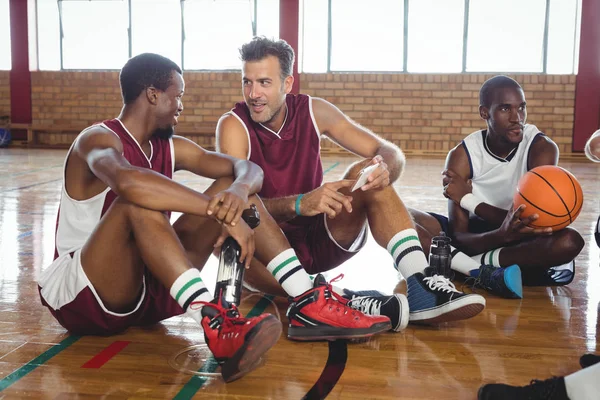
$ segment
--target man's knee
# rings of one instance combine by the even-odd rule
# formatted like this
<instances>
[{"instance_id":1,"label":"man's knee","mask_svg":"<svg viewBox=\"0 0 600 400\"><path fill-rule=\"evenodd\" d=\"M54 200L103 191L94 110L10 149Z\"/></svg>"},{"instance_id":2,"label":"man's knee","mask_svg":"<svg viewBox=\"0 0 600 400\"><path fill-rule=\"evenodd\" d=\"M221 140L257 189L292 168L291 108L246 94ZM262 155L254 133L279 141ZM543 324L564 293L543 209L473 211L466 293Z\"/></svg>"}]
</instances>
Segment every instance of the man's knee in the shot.
<instances>
[{"instance_id":1,"label":"man's knee","mask_svg":"<svg viewBox=\"0 0 600 400\"><path fill-rule=\"evenodd\" d=\"M574 259L581 251L585 244L583 237L576 230L569 228L565 228L556 236L558 236L555 241L555 244L558 248L561 254L568 255L570 259Z\"/></svg>"}]
</instances>

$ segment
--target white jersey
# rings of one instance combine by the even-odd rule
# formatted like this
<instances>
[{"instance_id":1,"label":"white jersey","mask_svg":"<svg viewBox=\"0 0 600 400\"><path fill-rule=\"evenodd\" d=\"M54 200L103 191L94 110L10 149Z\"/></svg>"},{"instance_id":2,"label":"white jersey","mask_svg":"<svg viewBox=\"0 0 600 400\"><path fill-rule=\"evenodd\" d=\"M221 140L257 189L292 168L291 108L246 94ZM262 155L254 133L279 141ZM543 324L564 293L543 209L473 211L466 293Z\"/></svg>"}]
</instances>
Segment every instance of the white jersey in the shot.
<instances>
[{"instance_id":1,"label":"white jersey","mask_svg":"<svg viewBox=\"0 0 600 400\"><path fill-rule=\"evenodd\" d=\"M543 135L535 125L525 124L523 131L523 140L511 154L505 158L499 157L491 152L486 142L487 130L476 131L465 138L462 143L467 153L470 166L470 177L472 181L472 193L484 202L490 205L506 210L510 209L519 179L529 170L528 160L531 145L537 136Z\"/></svg>"}]
</instances>

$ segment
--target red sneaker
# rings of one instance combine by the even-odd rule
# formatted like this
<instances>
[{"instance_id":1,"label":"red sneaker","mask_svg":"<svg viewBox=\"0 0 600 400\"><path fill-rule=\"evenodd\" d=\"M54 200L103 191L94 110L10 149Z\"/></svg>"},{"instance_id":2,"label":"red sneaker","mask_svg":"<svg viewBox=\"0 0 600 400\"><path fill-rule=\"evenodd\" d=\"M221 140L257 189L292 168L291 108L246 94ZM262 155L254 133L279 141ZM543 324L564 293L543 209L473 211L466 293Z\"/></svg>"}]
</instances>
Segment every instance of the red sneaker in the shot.
<instances>
[{"instance_id":1,"label":"red sneaker","mask_svg":"<svg viewBox=\"0 0 600 400\"><path fill-rule=\"evenodd\" d=\"M366 338L391 329L391 323L389 318L385 316L369 316L347 305L348 301L333 291L331 284L344 276L340 275L327 284L322 274L318 274L314 281L314 288L293 299L286 313L289 319L288 338L293 340L306 341L348 339Z\"/></svg>"},{"instance_id":2,"label":"red sneaker","mask_svg":"<svg viewBox=\"0 0 600 400\"><path fill-rule=\"evenodd\" d=\"M239 378L251 371L260 359L278 340L282 331L281 322L271 314L266 313L250 318L243 318L234 304L229 305L219 298L216 304L212 302L195 302L191 305L203 305L202 314L203 318L201 322L204 332L206 342L214 357L221 365L221 373L225 382L230 382Z\"/></svg>"}]
</instances>

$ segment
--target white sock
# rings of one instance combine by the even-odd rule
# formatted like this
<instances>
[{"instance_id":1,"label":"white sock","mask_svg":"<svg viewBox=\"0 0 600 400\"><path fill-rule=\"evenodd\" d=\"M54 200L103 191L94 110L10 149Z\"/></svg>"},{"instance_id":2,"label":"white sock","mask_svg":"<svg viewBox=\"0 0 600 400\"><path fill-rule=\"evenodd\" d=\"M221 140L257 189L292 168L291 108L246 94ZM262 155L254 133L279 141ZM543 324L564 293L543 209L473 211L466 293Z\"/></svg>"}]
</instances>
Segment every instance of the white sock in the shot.
<instances>
[{"instance_id":1,"label":"white sock","mask_svg":"<svg viewBox=\"0 0 600 400\"><path fill-rule=\"evenodd\" d=\"M451 269L452 269L468 276L471 276L474 270L478 271L481 264L470 257L464 253L455 248L451 246L451 252L452 256L451 263Z\"/></svg>"},{"instance_id":2,"label":"white sock","mask_svg":"<svg viewBox=\"0 0 600 400\"><path fill-rule=\"evenodd\" d=\"M484 253L471 257L475 261L482 265L491 265L495 267L501 267L499 259L501 250L504 248L502 247L500 248L494 249Z\"/></svg>"},{"instance_id":3,"label":"white sock","mask_svg":"<svg viewBox=\"0 0 600 400\"><path fill-rule=\"evenodd\" d=\"M396 267L401 274L406 279L416 273L424 271L428 267L428 263L420 243L417 232L413 228L400 231L388 242L387 249L394 259Z\"/></svg>"},{"instance_id":4,"label":"white sock","mask_svg":"<svg viewBox=\"0 0 600 400\"><path fill-rule=\"evenodd\" d=\"M305 292L312 289L313 285L309 276L301 265L293 249L289 248L278 255L267 264L267 269L275 278L283 288L287 294L293 297L296 297Z\"/></svg>"},{"instance_id":5,"label":"white sock","mask_svg":"<svg viewBox=\"0 0 600 400\"><path fill-rule=\"evenodd\" d=\"M570 400L578 400L597 399L600 392L600 363L598 363L583 369L567 376L565 376L565 385L567 394Z\"/></svg>"},{"instance_id":6,"label":"white sock","mask_svg":"<svg viewBox=\"0 0 600 400\"><path fill-rule=\"evenodd\" d=\"M212 297L208 291L200 276L200 271L194 268L190 268L179 276L175 281L170 289L170 294L184 310L187 315L191 317L199 323L202 321L201 309L202 307L195 306L191 307L192 303L196 301L204 301L208 302L212 300Z\"/></svg>"}]
</instances>

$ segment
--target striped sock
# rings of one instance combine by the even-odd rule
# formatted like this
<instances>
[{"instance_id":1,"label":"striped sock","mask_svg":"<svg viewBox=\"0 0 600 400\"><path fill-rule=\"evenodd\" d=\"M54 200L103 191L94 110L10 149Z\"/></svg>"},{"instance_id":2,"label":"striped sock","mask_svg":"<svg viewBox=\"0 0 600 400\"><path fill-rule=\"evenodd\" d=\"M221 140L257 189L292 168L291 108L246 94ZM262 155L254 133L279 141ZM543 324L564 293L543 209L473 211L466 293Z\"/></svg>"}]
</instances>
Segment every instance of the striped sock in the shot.
<instances>
[{"instance_id":1,"label":"striped sock","mask_svg":"<svg viewBox=\"0 0 600 400\"><path fill-rule=\"evenodd\" d=\"M479 267L482 265L464 253L453 247L451 247L451 253L452 257L451 262L451 269L452 269L468 276L476 277L479 273Z\"/></svg>"},{"instance_id":2,"label":"striped sock","mask_svg":"<svg viewBox=\"0 0 600 400\"><path fill-rule=\"evenodd\" d=\"M194 268L190 268L178 277L173 284L170 290L170 294L174 298L187 314L199 323L200 323L202 318L201 311L201 307L196 307L190 308L190 304L194 301L204 301L208 302L212 300L212 297L208 291L200 276L200 271Z\"/></svg>"},{"instance_id":3,"label":"striped sock","mask_svg":"<svg viewBox=\"0 0 600 400\"><path fill-rule=\"evenodd\" d=\"M267 269L275 278L287 293L292 297L296 297L312 288L313 285L309 276L300 263L294 250L289 248L278 255L267 264Z\"/></svg>"},{"instance_id":4,"label":"striped sock","mask_svg":"<svg viewBox=\"0 0 600 400\"><path fill-rule=\"evenodd\" d=\"M402 275L406 279L416 273L423 272L426 267L428 267L428 262L425 256L416 231L413 229L406 229L396 234L389 242L387 246L387 249L394 259L396 267Z\"/></svg>"},{"instance_id":5,"label":"striped sock","mask_svg":"<svg viewBox=\"0 0 600 400\"><path fill-rule=\"evenodd\" d=\"M504 248L502 247L500 248L494 249L484 253L471 257L474 260L482 265L490 265L496 267L501 267L499 259L500 255L500 251Z\"/></svg>"}]
</instances>

